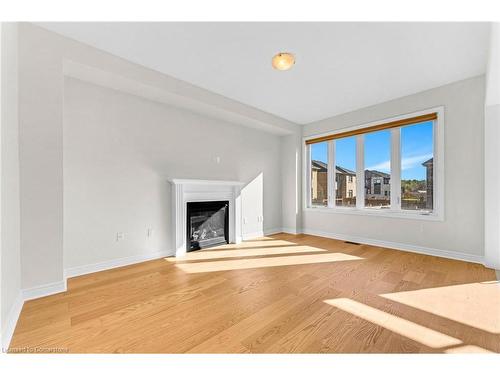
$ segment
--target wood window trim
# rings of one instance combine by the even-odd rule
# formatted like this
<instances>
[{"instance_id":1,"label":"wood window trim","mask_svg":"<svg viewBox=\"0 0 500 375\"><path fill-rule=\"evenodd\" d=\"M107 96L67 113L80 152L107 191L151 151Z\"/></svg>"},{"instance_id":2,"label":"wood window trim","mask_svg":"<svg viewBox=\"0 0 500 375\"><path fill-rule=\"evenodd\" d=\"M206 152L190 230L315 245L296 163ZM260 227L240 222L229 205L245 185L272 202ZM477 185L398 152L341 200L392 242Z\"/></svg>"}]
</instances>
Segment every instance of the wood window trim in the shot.
<instances>
[{"instance_id":1,"label":"wood window trim","mask_svg":"<svg viewBox=\"0 0 500 375\"><path fill-rule=\"evenodd\" d=\"M310 139L305 140L305 144L308 145L328 141L367 133L399 127L418 123L428 121L432 121L437 119L438 112L431 113L409 118L389 122L358 129L338 133Z\"/></svg>"}]
</instances>

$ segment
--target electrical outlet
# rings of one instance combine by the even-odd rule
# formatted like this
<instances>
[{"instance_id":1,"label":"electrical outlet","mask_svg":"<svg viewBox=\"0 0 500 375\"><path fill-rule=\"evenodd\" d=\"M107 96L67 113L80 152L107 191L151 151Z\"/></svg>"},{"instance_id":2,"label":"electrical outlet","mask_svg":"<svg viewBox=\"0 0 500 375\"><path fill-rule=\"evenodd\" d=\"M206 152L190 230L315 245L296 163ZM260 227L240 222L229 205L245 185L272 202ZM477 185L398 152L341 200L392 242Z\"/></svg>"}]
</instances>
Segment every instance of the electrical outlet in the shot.
<instances>
[{"instance_id":1,"label":"electrical outlet","mask_svg":"<svg viewBox=\"0 0 500 375\"><path fill-rule=\"evenodd\" d=\"M152 228L148 228L147 231L147 236L148 238L152 237L153 233L153 229Z\"/></svg>"},{"instance_id":2,"label":"electrical outlet","mask_svg":"<svg viewBox=\"0 0 500 375\"><path fill-rule=\"evenodd\" d=\"M124 239L124 237L125 237L123 232L117 232L116 237L116 241L120 241Z\"/></svg>"}]
</instances>

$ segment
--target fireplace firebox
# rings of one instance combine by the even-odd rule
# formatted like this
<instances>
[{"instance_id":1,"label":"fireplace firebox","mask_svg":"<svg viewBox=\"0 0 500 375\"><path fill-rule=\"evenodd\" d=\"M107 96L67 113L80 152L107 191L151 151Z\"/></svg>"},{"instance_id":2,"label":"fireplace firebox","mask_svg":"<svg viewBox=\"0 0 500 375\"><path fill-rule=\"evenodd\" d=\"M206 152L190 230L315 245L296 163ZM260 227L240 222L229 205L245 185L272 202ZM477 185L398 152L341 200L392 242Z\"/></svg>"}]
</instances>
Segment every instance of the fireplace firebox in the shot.
<instances>
[{"instance_id":1,"label":"fireplace firebox","mask_svg":"<svg viewBox=\"0 0 500 375\"><path fill-rule=\"evenodd\" d=\"M228 223L229 207L229 201L206 201L204 202L187 202L187 243L186 247L188 252L223 244L229 243L229 227Z\"/></svg>"}]
</instances>

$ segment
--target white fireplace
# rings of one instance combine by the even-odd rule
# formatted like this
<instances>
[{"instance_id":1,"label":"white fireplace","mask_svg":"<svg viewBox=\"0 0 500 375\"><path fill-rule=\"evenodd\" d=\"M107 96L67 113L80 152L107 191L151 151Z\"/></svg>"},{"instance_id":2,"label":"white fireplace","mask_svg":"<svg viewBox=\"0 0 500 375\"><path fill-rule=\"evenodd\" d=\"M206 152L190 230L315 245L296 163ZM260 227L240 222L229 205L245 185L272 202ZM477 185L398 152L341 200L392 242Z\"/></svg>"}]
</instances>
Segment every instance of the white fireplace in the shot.
<instances>
[{"instance_id":1,"label":"white fireplace","mask_svg":"<svg viewBox=\"0 0 500 375\"><path fill-rule=\"evenodd\" d=\"M238 243L242 241L241 222L241 192L242 182L234 181L203 180L187 179L172 179L170 182L172 186L172 221L173 245L175 250L176 256L182 256L186 254L187 250L187 202L225 201L229 201L229 243Z\"/></svg>"}]
</instances>

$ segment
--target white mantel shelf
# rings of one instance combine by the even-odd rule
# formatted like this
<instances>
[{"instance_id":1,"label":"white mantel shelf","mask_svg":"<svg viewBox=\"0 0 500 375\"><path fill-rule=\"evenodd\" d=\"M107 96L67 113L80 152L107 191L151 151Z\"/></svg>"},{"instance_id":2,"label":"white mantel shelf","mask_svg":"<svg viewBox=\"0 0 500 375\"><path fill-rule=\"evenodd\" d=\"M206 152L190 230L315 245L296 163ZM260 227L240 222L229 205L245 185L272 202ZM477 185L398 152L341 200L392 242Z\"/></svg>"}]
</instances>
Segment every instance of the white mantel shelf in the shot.
<instances>
[{"instance_id":1,"label":"white mantel shelf","mask_svg":"<svg viewBox=\"0 0 500 375\"><path fill-rule=\"evenodd\" d=\"M187 179L171 179L170 182L175 185L209 185L232 186L243 186L244 184L243 182L237 181L215 180L209 180Z\"/></svg>"},{"instance_id":2,"label":"white mantel shelf","mask_svg":"<svg viewBox=\"0 0 500 375\"><path fill-rule=\"evenodd\" d=\"M171 179L170 182L172 186L172 204L173 246L177 257L184 256L187 251L187 202L216 201L229 201L229 242L234 243L238 243L242 241L241 218L241 189L244 183L237 181L213 180L183 179Z\"/></svg>"}]
</instances>

